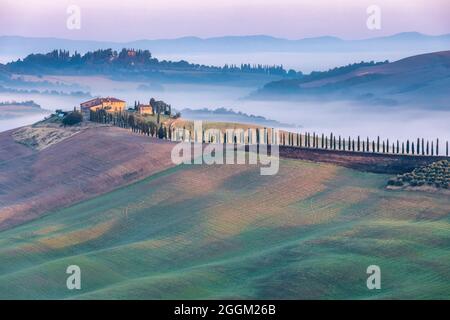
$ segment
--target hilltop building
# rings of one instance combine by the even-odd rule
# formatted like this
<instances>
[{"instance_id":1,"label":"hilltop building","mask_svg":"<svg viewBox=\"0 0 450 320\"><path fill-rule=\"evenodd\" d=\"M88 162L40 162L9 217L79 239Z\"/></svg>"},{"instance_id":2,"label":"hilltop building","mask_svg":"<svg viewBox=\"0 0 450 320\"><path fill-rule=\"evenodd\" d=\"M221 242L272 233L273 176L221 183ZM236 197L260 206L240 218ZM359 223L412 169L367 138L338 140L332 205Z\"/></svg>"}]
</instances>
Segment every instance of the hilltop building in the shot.
<instances>
[{"instance_id":1,"label":"hilltop building","mask_svg":"<svg viewBox=\"0 0 450 320\"><path fill-rule=\"evenodd\" d=\"M89 115L89 111L96 111L100 109L104 109L108 112L120 112L125 110L126 106L126 102L122 100L116 98L110 97L104 98L95 98L91 100L81 103L80 106L81 112L85 115Z\"/></svg>"},{"instance_id":2,"label":"hilltop building","mask_svg":"<svg viewBox=\"0 0 450 320\"><path fill-rule=\"evenodd\" d=\"M167 115L171 116L171 105L168 104L162 101L158 101L153 98L151 98L149 102L149 104L142 104L139 102L135 102L134 110L138 113L144 115L152 115L160 113L161 114Z\"/></svg>"},{"instance_id":3,"label":"hilltop building","mask_svg":"<svg viewBox=\"0 0 450 320\"><path fill-rule=\"evenodd\" d=\"M140 103L135 106L135 108L136 112L142 115L154 115L153 108L150 104L140 104Z\"/></svg>"},{"instance_id":4,"label":"hilltop building","mask_svg":"<svg viewBox=\"0 0 450 320\"><path fill-rule=\"evenodd\" d=\"M102 109L109 113L114 113L126 111L133 111L141 115L154 115L159 114L164 115L171 116L171 106L163 101L158 101L153 98L151 98L148 104L143 104L135 101L134 108L127 109L126 102L122 100L113 97L99 98L101 97L80 103L80 109L84 117L89 117L90 111L97 111Z\"/></svg>"}]
</instances>

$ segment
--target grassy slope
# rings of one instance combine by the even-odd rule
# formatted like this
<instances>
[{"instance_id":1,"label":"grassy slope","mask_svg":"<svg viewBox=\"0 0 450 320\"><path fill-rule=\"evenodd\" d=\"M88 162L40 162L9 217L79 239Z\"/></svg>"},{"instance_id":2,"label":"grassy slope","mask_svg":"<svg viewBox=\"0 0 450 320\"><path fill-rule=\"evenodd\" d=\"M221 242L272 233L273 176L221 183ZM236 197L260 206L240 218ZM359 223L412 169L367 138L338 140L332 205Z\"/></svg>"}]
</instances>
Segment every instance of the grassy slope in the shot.
<instances>
[{"instance_id":1,"label":"grassy slope","mask_svg":"<svg viewBox=\"0 0 450 320\"><path fill-rule=\"evenodd\" d=\"M154 298L356 298L361 299L384 298L450 298L450 199L432 194L384 190L387 176L358 172L329 165L282 159L279 174L273 177L259 176L259 168L247 166L184 166L169 169L132 185L53 213L24 225L0 233L0 298ZM380 265L382 274L382 291L369 291L366 287L366 267L372 264ZM78 264L82 270L82 291L66 290L66 266Z\"/></svg>"}]
</instances>

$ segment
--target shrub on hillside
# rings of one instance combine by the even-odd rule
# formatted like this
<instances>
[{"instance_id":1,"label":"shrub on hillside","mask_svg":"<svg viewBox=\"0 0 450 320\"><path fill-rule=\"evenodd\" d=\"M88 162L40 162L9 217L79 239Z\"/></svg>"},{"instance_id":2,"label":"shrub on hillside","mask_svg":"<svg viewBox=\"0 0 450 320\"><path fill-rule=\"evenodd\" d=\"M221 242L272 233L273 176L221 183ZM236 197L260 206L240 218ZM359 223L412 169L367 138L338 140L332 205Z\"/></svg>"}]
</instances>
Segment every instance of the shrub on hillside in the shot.
<instances>
[{"instance_id":1,"label":"shrub on hillside","mask_svg":"<svg viewBox=\"0 0 450 320\"><path fill-rule=\"evenodd\" d=\"M68 114L63 118L62 122L64 125L64 126L68 125L69 126L77 124L81 122L82 122L83 118L82 114L79 112L75 111Z\"/></svg>"},{"instance_id":2,"label":"shrub on hillside","mask_svg":"<svg viewBox=\"0 0 450 320\"><path fill-rule=\"evenodd\" d=\"M446 160L442 160L433 163L427 166L420 167L413 170L412 172L397 176L388 180L387 184L390 186L413 186L413 187L426 185L431 186L438 188L448 189L450 182L450 161Z\"/></svg>"}]
</instances>

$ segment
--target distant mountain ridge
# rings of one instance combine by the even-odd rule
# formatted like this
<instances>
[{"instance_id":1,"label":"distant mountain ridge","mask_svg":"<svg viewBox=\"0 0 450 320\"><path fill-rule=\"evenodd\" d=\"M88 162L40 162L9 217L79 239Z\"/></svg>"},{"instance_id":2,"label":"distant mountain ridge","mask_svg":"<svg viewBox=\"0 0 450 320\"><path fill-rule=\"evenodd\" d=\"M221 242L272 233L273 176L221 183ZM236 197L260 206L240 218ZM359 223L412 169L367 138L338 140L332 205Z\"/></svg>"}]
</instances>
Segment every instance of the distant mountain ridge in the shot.
<instances>
[{"instance_id":1,"label":"distant mountain ridge","mask_svg":"<svg viewBox=\"0 0 450 320\"><path fill-rule=\"evenodd\" d=\"M0 55L9 56L25 56L32 53L44 53L56 49L68 50L72 52L76 51L82 53L93 50L111 48L116 51L124 47L132 47L138 49L149 49L153 54L168 53L199 53L203 52L228 53L263 52L326 52L335 51L339 52L354 51L397 51L401 50L406 51L416 50L420 48L427 52L450 50L450 34L434 36L413 32L406 32L388 36L371 38L359 40L345 40L331 36L326 36L291 40L264 35L240 36L228 36L209 38L185 37L172 39L138 40L126 42L116 42L85 40L74 40L55 38L38 38L15 36L0 36Z\"/></svg>"}]
</instances>

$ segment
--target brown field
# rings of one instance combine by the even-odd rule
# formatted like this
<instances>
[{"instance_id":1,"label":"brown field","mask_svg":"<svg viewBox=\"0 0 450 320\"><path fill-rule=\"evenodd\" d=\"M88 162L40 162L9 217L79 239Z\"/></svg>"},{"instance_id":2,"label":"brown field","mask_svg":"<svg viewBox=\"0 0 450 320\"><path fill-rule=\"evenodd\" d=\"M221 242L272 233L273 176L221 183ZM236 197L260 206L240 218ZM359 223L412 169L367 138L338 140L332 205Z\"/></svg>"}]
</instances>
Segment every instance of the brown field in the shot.
<instances>
[{"instance_id":1,"label":"brown field","mask_svg":"<svg viewBox=\"0 0 450 320\"><path fill-rule=\"evenodd\" d=\"M120 186L126 185L172 166L170 158L171 144L167 142L129 133L127 130L113 127L92 127L84 130L68 137L39 151L15 142L14 137L14 130L0 133L0 230L38 217L44 213L112 190Z\"/></svg>"},{"instance_id":2,"label":"brown field","mask_svg":"<svg viewBox=\"0 0 450 320\"><path fill-rule=\"evenodd\" d=\"M40 121L30 126L26 126L13 130L11 135L15 142L19 143L31 148L39 151L64 140L87 129L107 126L111 125L92 122L83 122L76 125L63 127L61 119L57 117L50 117L50 118Z\"/></svg>"}]
</instances>

